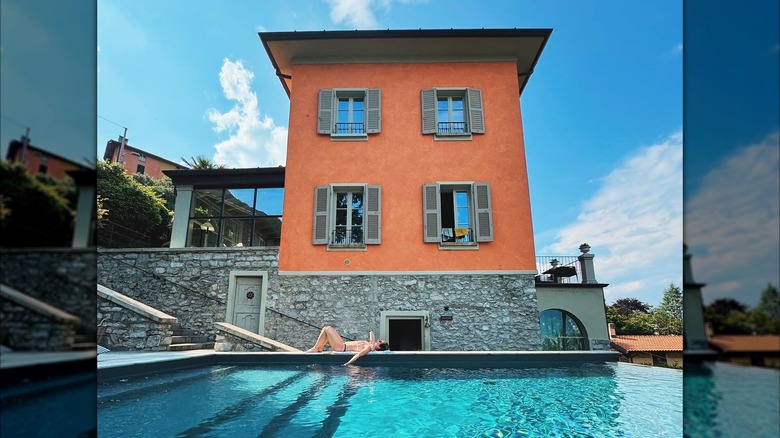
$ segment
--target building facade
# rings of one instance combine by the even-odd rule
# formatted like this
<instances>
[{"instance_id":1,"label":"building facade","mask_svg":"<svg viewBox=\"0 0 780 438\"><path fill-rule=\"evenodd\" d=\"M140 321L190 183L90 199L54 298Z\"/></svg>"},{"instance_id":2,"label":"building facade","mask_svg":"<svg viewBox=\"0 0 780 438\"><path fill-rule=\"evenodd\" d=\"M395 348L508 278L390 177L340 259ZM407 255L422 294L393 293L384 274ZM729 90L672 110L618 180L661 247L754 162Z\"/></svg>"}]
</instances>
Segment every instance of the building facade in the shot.
<instances>
[{"instance_id":1,"label":"building facade","mask_svg":"<svg viewBox=\"0 0 780 438\"><path fill-rule=\"evenodd\" d=\"M5 158L10 162L21 163L26 167L27 171L30 175L48 175L55 179L61 179L66 177L69 171L71 172L91 170L89 166L73 161L31 144L29 138L23 136L21 140L13 140L9 143L9 147Z\"/></svg>"},{"instance_id":2,"label":"building facade","mask_svg":"<svg viewBox=\"0 0 780 438\"><path fill-rule=\"evenodd\" d=\"M451 31L284 32L259 34L261 40L290 99L284 210L279 255L279 276L294 290L312 289L334 297L338 307L323 310L323 316L337 311L348 317L340 325L359 320L364 332L372 329L399 349L540 349L538 313L534 283L535 267L533 235L519 98L549 36L550 30Z\"/></svg>"},{"instance_id":3,"label":"building facade","mask_svg":"<svg viewBox=\"0 0 780 438\"><path fill-rule=\"evenodd\" d=\"M127 174L130 175L138 173L147 175L154 179L159 179L163 177L163 170L187 169L187 167L172 161L166 159L129 145L126 138L123 145L123 138L121 135L118 140L109 140L102 159L112 162L121 162Z\"/></svg>"}]
</instances>

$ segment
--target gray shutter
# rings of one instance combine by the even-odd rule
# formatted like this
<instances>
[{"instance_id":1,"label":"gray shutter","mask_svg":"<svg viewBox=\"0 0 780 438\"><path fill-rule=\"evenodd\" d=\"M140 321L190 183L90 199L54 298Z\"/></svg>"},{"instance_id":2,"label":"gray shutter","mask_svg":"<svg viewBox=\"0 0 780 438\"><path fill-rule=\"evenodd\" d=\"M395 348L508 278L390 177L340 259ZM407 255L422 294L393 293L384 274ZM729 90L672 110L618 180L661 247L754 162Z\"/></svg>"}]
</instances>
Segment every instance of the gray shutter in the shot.
<instances>
[{"instance_id":1,"label":"gray shutter","mask_svg":"<svg viewBox=\"0 0 780 438\"><path fill-rule=\"evenodd\" d=\"M368 185L366 189L365 203L366 207L366 217L365 244L381 244L381 186Z\"/></svg>"},{"instance_id":2,"label":"gray shutter","mask_svg":"<svg viewBox=\"0 0 780 438\"><path fill-rule=\"evenodd\" d=\"M381 89L368 89L366 93L366 107L367 111L366 118L366 134L373 134L381 132Z\"/></svg>"},{"instance_id":3,"label":"gray shutter","mask_svg":"<svg viewBox=\"0 0 780 438\"><path fill-rule=\"evenodd\" d=\"M424 234L424 242L441 242L441 229L440 210L439 206L440 200L439 184L425 184L423 187L423 204L424 216L423 220Z\"/></svg>"},{"instance_id":4,"label":"gray shutter","mask_svg":"<svg viewBox=\"0 0 780 438\"><path fill-rule=\"evenodd\" d=\"M436 89L424 89L421 91L422 113L422 134L435 134L437 131L437 112Z\"/></svg>"},{"instance_id":5,"label":"gray shutter","mask_svg":"<svg viewBox=\"0 0 780 438\"><path fill-rule=\"evenodd\" d=\"M316 245L329 243L328 234L328 208L330 204L330 186L315 186L314 207L313 230L313 237L312 244Z\"/></svg>"},{"instance_id":6,"label":"gray shutter","mask_svg":"<svg viewBox=\"0 0 780 438\"><path fill-rule=\"evenodd\" d=\"M477 242L489 242L494 240L493 235L492 208L490 194L490 187L489 183L473 183L472 188L474 199L476 222L476 238Z\"/></svg>"},{"instance_id":7,"label":"gray shutter","mask_svg":"<svg viewBox=\"0 0 780 438\"><path fill-rule=\"evenodd\" d=\"M333 129L333 121L334 91L331 89L321 89L319 92L318 111L317 130L317 134L331 134Z\"/></svg>"},{"instance_id":8,"label":"gray shutter","mask_svg":"<svg viewBox=\"0 0 780 438\"><path fill-rule=\"evenodd\" d=\"M484 134L485 130L483 110L482 95L481 90L477 89L469 88L467 90L467 94L469 117L470 133L480 133Z\"/></svg>"}]
</instances>

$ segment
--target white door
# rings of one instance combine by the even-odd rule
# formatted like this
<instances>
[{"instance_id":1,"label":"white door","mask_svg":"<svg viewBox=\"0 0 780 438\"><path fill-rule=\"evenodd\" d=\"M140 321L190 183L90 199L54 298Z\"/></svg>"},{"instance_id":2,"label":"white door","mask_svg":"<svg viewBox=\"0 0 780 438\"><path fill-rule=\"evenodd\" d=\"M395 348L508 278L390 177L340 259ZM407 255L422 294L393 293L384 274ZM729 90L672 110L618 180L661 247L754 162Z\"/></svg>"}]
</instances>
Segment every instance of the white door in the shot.
<instances>
[{"instance_id":1,"label":"white door","mask_svg":"<svg viewBox=\"0 0 780 438\"><path fill-rule=\"evenodd\" d=\"M263 277L257 276L248 276L246 277L236 277L235 286L235 303L232 320L234 325L250 331L253 333L259 333L262 299L262 286Z\"/></svg>"}]
</instances>

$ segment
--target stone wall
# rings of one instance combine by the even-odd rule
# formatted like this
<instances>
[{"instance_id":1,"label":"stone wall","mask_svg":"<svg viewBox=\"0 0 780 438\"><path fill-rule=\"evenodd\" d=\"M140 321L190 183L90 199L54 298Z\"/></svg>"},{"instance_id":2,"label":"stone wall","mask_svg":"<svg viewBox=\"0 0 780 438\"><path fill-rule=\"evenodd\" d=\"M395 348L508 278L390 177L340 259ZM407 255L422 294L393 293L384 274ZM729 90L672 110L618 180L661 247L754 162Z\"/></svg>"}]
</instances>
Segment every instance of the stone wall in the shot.
<instances>
[{"instance_id":1,"label":"stone wall","mask_svg":"<svg viewBox=\"0 0 780 438\"><path fill-rule=\"evenodd\" d=\"M0 249L0 282L32 297L47 303L79 318L81 322L77 329L79 333L94 341L97 324L95 312L96 303L95 284L97 275L96 266L97 255L95 249L55 248L51 249Z\"/></svg>"},{"instance_id":2,"label":"stone wall","mask_svg":"<svg viewBox=\"0 0 780 438\"><path fill-rule=\"evenodd\" d=\"M171 343L173 332L171 328L175 320L160 322L125 308L102 297L98 297L97 315L101 322L98 343L102 346L114 351L142 350L149 351L166 351Z\"/></svg>"},{"instance_id":3,"label":"stone wall","mask_svg":"<svg viewBox=\"0 0 780 438\"><path fill-rule=\"evenodd\" d=\"M303 350L310 348L323 325L333 325L347 339L365 339L371 329L379 336L381 311L428 311L429 317L431 350L538 350L540 346L538 313L533 275L465 275L461 274L417 275L278 275L278 248L216 248L207 249L185 248L176 249L99 250L97 282L178 318L182 327L199 331L215 340L214 322L226 321L229 276L231 271L267 271L269 275L264 320L264 336ZM453 317L451 321L439 321L444 306L448 306Z\"/></svg>"},{"instance_id":4,"label":"stone wall","mask_svg":"<svg viewBox=\"0 0 780 438\"><path fill-rule=\"evenodd\" d=\"M73 346L77 325L76 321L62 321L52 318L31 310L10 300L2 299L0 303L0 344L7 346L15 350L53 351L68 350Z\"/></svg>"}]
</instances>

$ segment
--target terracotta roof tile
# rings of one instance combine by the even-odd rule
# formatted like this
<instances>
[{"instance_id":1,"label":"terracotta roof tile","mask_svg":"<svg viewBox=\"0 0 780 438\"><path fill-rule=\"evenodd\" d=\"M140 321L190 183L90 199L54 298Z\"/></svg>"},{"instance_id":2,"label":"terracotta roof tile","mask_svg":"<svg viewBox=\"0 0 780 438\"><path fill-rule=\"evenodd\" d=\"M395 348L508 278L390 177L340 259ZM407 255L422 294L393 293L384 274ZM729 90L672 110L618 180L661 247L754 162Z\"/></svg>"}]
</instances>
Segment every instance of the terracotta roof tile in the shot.
<instances>
[{"instance_id":1,"label":"terracotta roof tile","mask_svg":"<svg viewBox=\"0 0 780 438\"><path fill-rule=\"evenodd\" d=\"M680 335L620 335L614 336L610 339L612 344L627 352L638 351L683 351L683 337Z\"/></svg>"},{"instance_id":2,"label":"terracotta roof tile","mask_svg":"<svg viewBox=\"0 0 780 438\"><path fill-rule=\"evenodd\" d=\"M780 335L717 335L710 337L709 341L712 346L724 352L780 352Z\"/></svg>"}]
</instances>

